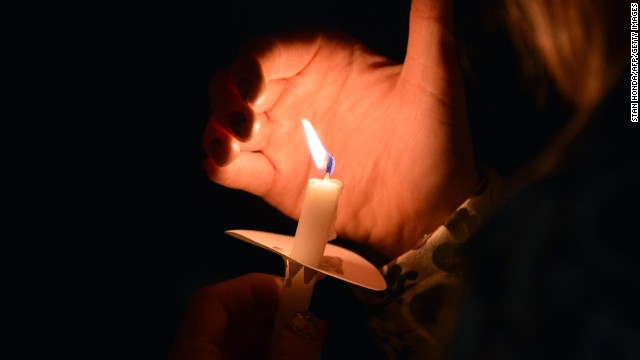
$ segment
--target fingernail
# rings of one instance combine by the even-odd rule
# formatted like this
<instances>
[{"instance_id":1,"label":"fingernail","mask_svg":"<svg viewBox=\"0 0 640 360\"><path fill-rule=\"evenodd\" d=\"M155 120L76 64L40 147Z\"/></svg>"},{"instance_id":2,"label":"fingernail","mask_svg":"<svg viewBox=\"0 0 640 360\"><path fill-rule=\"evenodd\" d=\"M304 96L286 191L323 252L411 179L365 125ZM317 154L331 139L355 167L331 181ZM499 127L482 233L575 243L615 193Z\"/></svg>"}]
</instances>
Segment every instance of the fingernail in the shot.
<instances>
[{"instance_id":1,"label":"fingernail","mask_svg":"<svg viewBox=\"0 0 640 360\"><path fill-rule=\"evenodd\" d=\"M236 84L237 89L240 95L245 102L246 102L249 96L249 93L251 89L251 82L248 78L244 77L240 78Z\"/></svg>"},{"instance_id":2,"label":"fingernail","mask_svg":"<svg viewBox=\"0 0 640 360\"><path fill-rule=\"evenodd\" d=\"M291 321L287 326L287 330L299 336L315 341L317 338L318 330L318 326L317 321L315 317L311 312L307 311L298 311L293 317Z\"/></svg>"},{"instance_id":3,"label":"fingernail","mask_svg":"<svg viewBox=\"0 0 640 360\"><path fill-rule=\"evenodd\" d=\"M214 138L211 143L210 146L211 155L214 162L219 166L223 166L226 164L228 155L226 149L222 140L218 138Z\"/></svg>"},{"instance_id":4,"label":"fingernail","mask_svg":"<svg viewBox=\"0 0 640 360\"><path fill-rule=\"evenodd\" d=\"M249 122L246 115L244 113L237 111L233 111L227 116L229 127L238 138L239 139L245 139L249 137L251 130Z\"/></svg>"}]
</instances>

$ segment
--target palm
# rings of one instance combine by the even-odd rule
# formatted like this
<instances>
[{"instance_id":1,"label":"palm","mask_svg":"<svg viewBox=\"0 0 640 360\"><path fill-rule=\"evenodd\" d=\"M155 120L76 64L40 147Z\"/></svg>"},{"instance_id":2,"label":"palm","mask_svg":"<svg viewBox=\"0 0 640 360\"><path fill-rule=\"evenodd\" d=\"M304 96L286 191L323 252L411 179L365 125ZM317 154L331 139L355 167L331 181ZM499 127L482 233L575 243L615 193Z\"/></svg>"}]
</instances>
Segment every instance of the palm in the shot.
<instances>
[{"instance_id":1,"label":"palm","mask_svg":"<svg viewBox=\"0 0 640 360\"><path fill-rule=\"evenodd\" d=\"M328 151L335 155L337 166L334 176L345 183L339 205L336 229L341 236L373 246L386 255L393 256L407 249L424 233L433 229L468 194L469 188L475 185L472 154L465 123L464 100L461 95L461 84L454 69L447 66L433 66L428 82L408 78L403 65L395 64L369 51L356 41L346 37L326 34L320 38L317 50L303 70L267 87L279 89L278 95L255 108L256 112L264 112L269 123L262 126L268 129L268 139L259 150L272 166L271 173L254 175L270 177L268 185L261 189L249 189L289 216L298 217L308 177L318 177L318 171L312 163L300 119L306 118L311 121Z\"/></svg>"}]
</instances>

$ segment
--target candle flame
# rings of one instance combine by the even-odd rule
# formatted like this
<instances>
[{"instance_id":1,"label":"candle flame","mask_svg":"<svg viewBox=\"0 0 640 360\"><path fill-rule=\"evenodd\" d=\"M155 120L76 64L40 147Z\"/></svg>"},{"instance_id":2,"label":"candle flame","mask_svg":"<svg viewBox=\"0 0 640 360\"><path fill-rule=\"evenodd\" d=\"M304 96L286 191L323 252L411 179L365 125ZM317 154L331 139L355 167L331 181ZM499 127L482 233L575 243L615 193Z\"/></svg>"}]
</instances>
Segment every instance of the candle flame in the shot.
<instances>
[{"instance_id":1,"label":"candle flame","mask_svg":"<svg viewBox=\"0 0 640 360\"><path fill-rule=\"evenodd\" d=\"M324 171L325 175L332 175L335 169L335 158L326 151L310 122L306 119L302 119L302 122L310 149L312 157L319 171Z\"/></svg>"}]
</instances>

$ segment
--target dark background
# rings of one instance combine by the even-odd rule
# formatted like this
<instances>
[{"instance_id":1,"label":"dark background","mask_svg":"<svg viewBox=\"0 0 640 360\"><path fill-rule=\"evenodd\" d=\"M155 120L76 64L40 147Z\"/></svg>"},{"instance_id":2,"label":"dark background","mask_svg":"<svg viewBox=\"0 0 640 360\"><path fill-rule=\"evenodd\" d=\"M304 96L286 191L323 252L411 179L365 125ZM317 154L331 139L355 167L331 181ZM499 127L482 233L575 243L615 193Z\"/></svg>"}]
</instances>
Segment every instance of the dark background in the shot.
<instances>
[{"instance_id":1,"label":"dark background","mask_svg":"<svg viewBox=\"0 0 640 360\"><path fill-rule=\"evenodd\" d=\"M165 359L190 293L200 287L247 272L258 271L283 274L281 258L223 235L226 229L247 228L293 234L296 224L253 196L221 187L209 181L202 169L201 135L209 115L208 82L214 71L230 64L243 41L261 34L310 26L332 27L348 32L375 50L398 61L403 61L410 1L240 1L227 2L211 1L142 1L123 3L72 1L42 4L6 1L0 7L2 50L1 152L3 221L0 326L3 330L0 358ZM531 104L521 99L527 94L521 81L513 76L517 69L507 38L501 35L499 25L462 1L456 8L462 20L456 22L464 52L471 125L475 134L479 162L488 162L505 171L533 154L540 144L521 134L552 129L554 121L526 121L537 116ZM329 318L353 304L348 292L335 280L321 282L314 298L319 316ZM482 85L489 79L495 91L483 91ZM333 330L338 337L357 327ZM360 351L355 347L342 352L352 355ZM519 122L510 121L518 111Z\"/></svg>"},{"instance_id":2,"label":"dark background","mask_svg":"<svg viewBox=\"0 0 640 360\"><path fill-rule=\"evenodd\" d=\"M237 228L259 229L294 234L296 224L253 196L221 187L208 180L201 166L204 155L199 141L209 116L208 81L215 71L230 64L242 43L249 38L271 32L309 26L337 27L378 43L379 51L401 58L406 28L391 23L405 20L408 2L398 7L393 1L370 8L365 1L326 1L309 4L298 1L217 1L98 3L78 1L43 4L9 3L1 4L2 40L2 163L4 218L0 320L3 331L0 359L165 359L190 293L203 286L247 272L258 271L283 274L283 261L277 256L224 235L225 230ZM326 290L327 295L343 290Z\"/></svg>"}]
</instances>

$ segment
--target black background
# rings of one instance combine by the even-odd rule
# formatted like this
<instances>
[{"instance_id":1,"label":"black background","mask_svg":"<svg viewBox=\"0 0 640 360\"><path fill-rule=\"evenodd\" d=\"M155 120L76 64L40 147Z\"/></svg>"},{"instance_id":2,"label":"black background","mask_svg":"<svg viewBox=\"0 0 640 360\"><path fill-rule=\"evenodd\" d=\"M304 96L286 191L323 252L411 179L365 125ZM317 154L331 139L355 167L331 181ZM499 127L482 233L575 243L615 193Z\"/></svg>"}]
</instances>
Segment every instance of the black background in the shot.
<instances>
[{"instance_id":1,"label":"black background","mask_svg":"<svg viewBox=\"0 0 640 360\"><path fill-rule=\"evenodd\" d=\"M141 1L124 3L72 1L41 4L4 2L0 7L2 49L2 150L0 154L3 183L1 190L3 207L1 307L2 339L0 358L156 359L166 357L190 292L200 287L247 272L258 271L281 274L284 268L279 257L224 235L226 229L247 228L293 234L296 224L255 197L210 183L202 169L201 135L209 115L208 82L214 72L231 63L243 41L258 35L309 26L333 27L349 33L382 54L401 62L405 49L410 1L248 1L223 2L211 1ZM499 35L499 27L473 8L457 5L463 20L457 22L466 54L469 106L480 162L493 162L498 169L508 169L533 154L539 145L518 134L549 131L556 123L526 120L536 116L529 103L517 100L522 94L512 92L516 67L505 36L483 37L487 32ZM317 292L319 316L329 317L336 304L352 304L340 284L326 279ZM483 91L480 85L490 78L494 92ZM513 112L520 112L519 122L509 121ZM503 101L506 95L516 100Z\"/></svg>"},{"instance_id":2,"label":"black background","mask_svg":"<svg viewBox=\"0 0 640 360\"><path fill-rule=\"evenodd\" d=\"M166 358L190 292L203 286L247 272L257 271L282 274L284 269L281 258L222 234L226 229L247 228L293 234L296 224L253 196L221 187L208 180L201 166L204 156L200 141L209 114L208 83L213 72L230 64L242 43L253 36L308 26L325 26L343 29L364 40L376 40L380 51L401 59L407 28L390 24L405 21L408 2L397 6L393 1L368 8L365 1L325 1L321 2L277 1L223 2L218 1L99 3L72 1L42 4L6 3L2 6L2 154L3 199L2 272L2 342L0 358L147 359Z\"/></svg>"}]
</instances>

